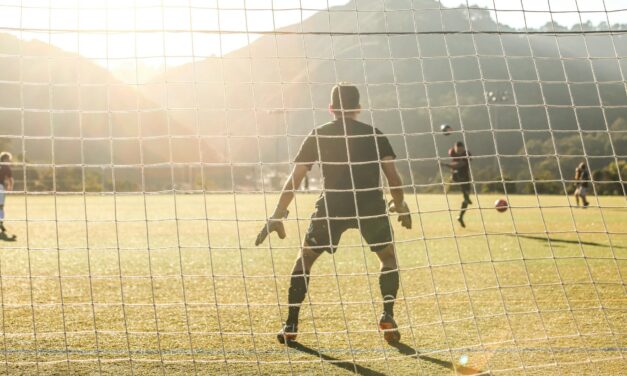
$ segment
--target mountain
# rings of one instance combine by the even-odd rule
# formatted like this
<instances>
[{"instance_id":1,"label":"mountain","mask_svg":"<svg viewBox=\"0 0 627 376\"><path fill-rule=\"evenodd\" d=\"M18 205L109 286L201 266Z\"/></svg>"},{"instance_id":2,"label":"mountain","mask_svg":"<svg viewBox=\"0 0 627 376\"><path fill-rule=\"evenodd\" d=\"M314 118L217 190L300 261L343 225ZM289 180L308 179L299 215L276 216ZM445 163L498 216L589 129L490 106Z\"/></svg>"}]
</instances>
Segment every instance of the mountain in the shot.
<instances>
[{"instance_id":1,"label":"mountain","mask_svg":"<svg viewBox=\"0 0 627 376\"><path fill-rule=\"evenodd\" d=\"M495 155L499 153L503 175L509 178L531 180L530 169L537 157L521 158L527 144L536 140L553 139L557 145L577 131L603 132L626 116L624 106L627 102L621 70L627 71L624 58L627 54L624 35L593 34L541 35L520 34L462 33L471 29L490 32L515 30L494 22L488 10L460 8L437 10L440 2L429 0L360 0L318 13L300 24L285 28L275 35L266 35L242 49L220 58L214 57L170 69L142 91L151 100L177 110L171 116L182 124L189 121L189 113L197 107L200 125L219 137L212 140L214 148L224 151L225 162L264 163L287 163L293 158L303 138L314 126L331 119L326 109L330 89L335 82L349 81L361 86L363 112L361 116L388 134L400 158L412 158L411 167L405 166L403 174L419 185L441 181L435 156L445 156L452 142L462 138L461 132L449 137L434 135L440 124L447 123L464 132L463 137L475 157L473 175L483 181L501 181L501 173ZM551 176L559 176L560 167L569 175L584 153L587 133L573 155L568 155L551 165ZM613 160L605 154L596 155L587 150L593 168L604 166ZM353 35L358 32L409 32L405 35ZM491 91L497 100L486 106L486 97ZM324 33L348 33L331 36ZM298 35L300 31L314 33ZM555 148L549 154L560 153ZM607 145L610 138L604 133Z\"/></svg>"},{"instance_id":2,"label":"mountain","mask_svg":"<svg viewBox=\"0 0 627 376\"><path fill-rule=\"evenodd\" d=\"M201 159L206 162L217 161L218 156L197 133L188 120L184 125L170 118L164 107L148 99L135 88L116 80L109 71L92 61L39 41L24 41L8 34L0 34L0 144L30 164L26 173L28 190L52 190L52 181L56 180L56 190L82 190L80 179L71 186L65 184L70 175L77 175L80 164L85 164L86 175L98 175L111 186L112 174L107 165L115 165L116 186L134 190L141 185L141 164L147 165L143 174L153 179L146 179L146 189L166 189L170 180L170 169L167 163L171 160L177 163L198 163ZM16 174L20 183L24 174L18 167ZM177 171L176 176L189 173Z\"/></svg>"}]
</instances>

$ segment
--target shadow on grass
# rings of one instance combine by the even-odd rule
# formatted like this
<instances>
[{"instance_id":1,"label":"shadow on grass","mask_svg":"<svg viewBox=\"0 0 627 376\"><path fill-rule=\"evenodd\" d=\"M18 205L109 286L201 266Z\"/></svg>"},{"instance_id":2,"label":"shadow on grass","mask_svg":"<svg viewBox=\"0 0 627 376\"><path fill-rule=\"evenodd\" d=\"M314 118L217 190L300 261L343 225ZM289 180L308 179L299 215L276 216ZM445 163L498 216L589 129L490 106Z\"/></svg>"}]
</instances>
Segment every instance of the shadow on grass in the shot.
<instances>
[{"instance_id":1,"label":"shadow on grass","mask_svg":"<svg viewBox=\"0 0 627 376\"><path fill-rule=\"evenodd\" d=\"M323 354L318 351L297 342L291 342L287 345L292 349L293 349L318 357L323 360L329 364L360 375L375 376L384 376L385 374L349 361L343 361L333 357Z\"/></svg>"},{"instance_id":2,"label":"shadow on grass","mask_svg":"<svg viewBox=\"0 0 627 376\"><path fill-rule=\"evenodd\" d=\"M473 375L482 374L482 371L468 367L453 364L452 362L439 359L424 355L420 355L418 351L407 345L402 343L398 343L393 345L400 353L404 355L413 357L417 359L427 361L437 365L441 367L449 369L453 371L458 375Z\"/></svg>"},{"instance_id":3,"label":"shadow on grass","mask_svg":"<svg viewBox=\"0 0 627 376\"><path fill-rule=\"evenodd\" d=\"M557 239L548 237L526 235L516 234L506 234L510 236L528 239L548 242L553 243L561 243L583 245L603 247L609 247L611 245L596 242L582 241L577 240ZM623 246L612 245L611 247L623 249Z\"/></svg>"}]
</instances>

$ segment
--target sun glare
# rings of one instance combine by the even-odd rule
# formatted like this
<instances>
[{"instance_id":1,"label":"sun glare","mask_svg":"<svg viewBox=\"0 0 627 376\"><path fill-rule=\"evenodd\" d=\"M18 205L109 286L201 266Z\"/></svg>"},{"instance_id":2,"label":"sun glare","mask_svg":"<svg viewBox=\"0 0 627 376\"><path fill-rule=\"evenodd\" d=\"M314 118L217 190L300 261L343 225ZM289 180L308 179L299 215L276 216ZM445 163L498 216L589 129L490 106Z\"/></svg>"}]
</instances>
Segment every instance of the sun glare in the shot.
<instances>
[{"instance_id":1,"label":"sun glare","mask_svg":"<svg viewBox=\"0 0 627 376\"><path fill-rule=\"evenodd\" d=\"M96 61L112 70L127 68L131 65L150 67L174 66L211 56L220 56L245 46L260 37L259 32L267 32L299 22L330 6L345 4L348 0L313 1L309 0L204 1L194 0L137 0L133 1L105 0L57 0L53 1L31 0L0 0L0 28L26 40L37 39Z\"/></svg>"},{"instance_id":2,"label":"sun glare","mask_svg":"<svg viewBox=\"0 0 627 376\"><path fill-rule=\"evenodd\" d=\"M9 32L24 40L36 39L93 60L114 72L145 67L148 72L187 63L194 60L214 56L220 56L244 47L261 36L258 32L267 32L300 22L329 7L347 4L349 0L124 0L0 0L0 32ZM500 0L499 7L503 11L491 11L491 18L513 27L540 27L553 20L563 25L572 25L582 21L603 22L606 12L598 12L605 6L615 8L613 0L587 2L581 5L583 12L561 2L552 2L552 8L548 8L546 1ZM465 6L468 0L442 0L441 5L450 7ZM473 6L493 8L493 0L472 0ZM130 83L135 80L120 77ZM389 6L381 2L379 8ZM523 13L523 9L534 11ZM391 8L390 12L399 11Z\"/></svg>"}]
</instances>

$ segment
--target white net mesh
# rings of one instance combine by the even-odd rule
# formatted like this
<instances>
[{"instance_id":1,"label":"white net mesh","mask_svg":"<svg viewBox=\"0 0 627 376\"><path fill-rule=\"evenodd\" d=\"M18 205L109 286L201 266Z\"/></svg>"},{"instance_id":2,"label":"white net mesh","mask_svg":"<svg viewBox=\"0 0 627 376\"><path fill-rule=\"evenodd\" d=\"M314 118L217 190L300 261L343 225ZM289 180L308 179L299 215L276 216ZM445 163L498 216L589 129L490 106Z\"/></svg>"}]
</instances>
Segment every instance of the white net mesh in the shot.
<instances>
[{"instance_id":1,"label":"white net mesh","mask_svg":"<svg viewBox=\"0 0 627 376\"><path fill-rule=\"evenodd\" d=\"M84 373L317 374L353 372L361 374L526 373L621 374L625 367L626 256L627 90L627 7L622 1L434 0L326 0L208 1L186 0L82 1L0 0L0 150L11 151L14 190L6 195L3 241L0 245L0 302L2 314L0 361L7 373ZM314 202L324 189L320 168L315 165L291 206L285 241L273 235L261 247L253 246L258 231L272 213L301 143L314 127L329 121L329 92L338 81L350 81L360 89L362 110L359 119L380 129L390 139L415 225L410 231L393 222L401 282L394 311L402 338L398 346L387 346L377 325L383 301L379 289L379 262L356 230L345 232L335 255L324 254L312 269L309 291L301 309L298 342L289 348L278 344L275 335L286 317L291 268L305 236ZM456 219L463 199L450 179L448 150L459 140L472 152L470 204L463 229ZM589 166L588 207L575 200L575 168L583 161ZM499 214L493 202L505 198L510 210ZM444 123L452 127L449 135L439 129Z\"/></svg>"}]
</instances>

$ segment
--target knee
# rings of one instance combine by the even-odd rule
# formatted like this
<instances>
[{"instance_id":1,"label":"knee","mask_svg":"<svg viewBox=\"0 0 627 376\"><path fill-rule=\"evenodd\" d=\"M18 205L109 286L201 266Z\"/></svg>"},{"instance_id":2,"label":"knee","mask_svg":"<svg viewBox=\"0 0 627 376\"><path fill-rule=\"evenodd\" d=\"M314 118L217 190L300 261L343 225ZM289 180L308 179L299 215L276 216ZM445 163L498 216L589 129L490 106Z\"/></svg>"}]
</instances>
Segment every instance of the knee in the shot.
<instances>
[{"instance_id":1,"label":"knee","mask_svg":"<svg viewBox=\"0 0 627 376\"><path fill-rule=\"evenodd\" d=\"M381 265L381 269L392 270L397 269L397 263L396 256L394 250L394 245L390 245L378 255L379 257Z\"/></svg>"},{"instance_id":2,"label":"knee","mask_svg":"<svg viewBox=\"0 0 627 376\"><path fill-rule=\"evenodd\" d=\"M389 262L386 262L382 260L381 265L381 271L390 270L397 270L398 268L398 264L397 266L396 260L389 260Z\"/></svg>"},{"instance_id":3,"label":"knee","mask_svg":"<svg viewBox=\"0 0 627 376\"><path fill-rule=\"evenodd\" d=\"M296 259L293 270L294 273L306 274L310 273L311 268L316 260L320 254L314 254L312 250L312 252L304 252Z\"/></svg>"},{"instance_id":4,"label":"knee","mask_svg":"<svg viewBox=\"0 0 627 376\"><path fill-rule=\"evenodd\" d=\"M292 275L301 274L309 274L310 269L312 265L307 265L306 261L302 257L298 257L295 261L294 266L292 271Z\"/></svg>"}]
</instances>

